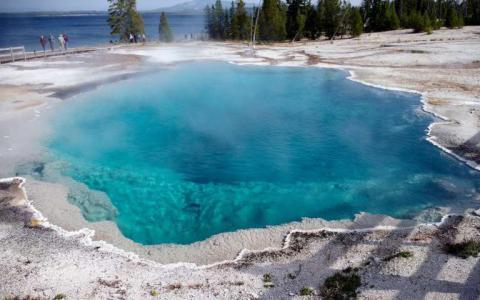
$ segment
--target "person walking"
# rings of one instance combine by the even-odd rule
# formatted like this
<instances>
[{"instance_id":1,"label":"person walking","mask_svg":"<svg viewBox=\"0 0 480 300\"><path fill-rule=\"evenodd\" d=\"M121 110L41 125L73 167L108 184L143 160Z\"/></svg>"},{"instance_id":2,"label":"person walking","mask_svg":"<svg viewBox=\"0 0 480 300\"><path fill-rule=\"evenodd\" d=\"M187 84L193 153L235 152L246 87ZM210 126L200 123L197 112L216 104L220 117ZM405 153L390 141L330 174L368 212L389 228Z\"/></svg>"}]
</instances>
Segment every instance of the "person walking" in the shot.
<instances>
[{"instance_id":1,"label":"person walking","mask_svg":"<svg viewBox=\"0 0 480 300\"><path fill-rule=\"evenodd\" d=\"M146 42L146 36L144 32L142 35L142 41L144 45Z\"/></svg>"},{"instance_id":2,"label":"person walking","mask_svg":"<svg viewBox=\"0 0 480 300\"><path fill-rule=\"evenodd\" d=\"M64 51L65 49L65 41L63 35L64 34L60 34L58 37L58 41L60 46L61 51Z\"/></svg>"},{"instance_id":3,"label":"person walking","mask_svg":"<svg viewBox=\"0 0 480 300\"><path fill-rule=\"evenodd\" d=\"M65 46L65 50L68 50L68 46L69 38L67 34L63 34Z\"/></svg>"},{"instance_id":4,"label":"person walking","mask_svg":"<svg viewBox=\"0 0 480 300\"><path fill-rule=\"evenodd\" d=\"M41 35L40 38L40 43L43 50L45 56L45 49L46 43L47 41L45 36L43 35Z\"/></svg>"},{"instance_id":5,"label":"person walking","mask_svg":"<svg viewBox=\"0 0 480 300\"><path fill-rule=\"evenodd\" d=\"M50 33L49 37L48 38L49 45L52 52L54 51L54 36Z\"/></svg>"},{"instance_id":6,"label":"person walking","mask_svg":"<svg viewBox=\"0 0 480 300\"><path fill-rule=\"evenodd\" d=\"M134 34L130 33L129 38L129 43L133 43L134 39L133 35Z\"/></svg>"}]
</instances>

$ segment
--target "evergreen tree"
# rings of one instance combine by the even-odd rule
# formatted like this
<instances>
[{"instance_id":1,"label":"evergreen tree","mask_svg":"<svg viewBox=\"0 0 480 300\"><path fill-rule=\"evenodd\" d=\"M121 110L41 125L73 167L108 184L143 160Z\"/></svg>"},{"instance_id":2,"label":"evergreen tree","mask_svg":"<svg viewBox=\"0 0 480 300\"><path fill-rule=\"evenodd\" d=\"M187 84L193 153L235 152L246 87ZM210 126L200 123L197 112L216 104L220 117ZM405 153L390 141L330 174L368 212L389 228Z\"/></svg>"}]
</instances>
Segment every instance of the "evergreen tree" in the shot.
<instances>
[{"instance_id":1,"label":"evergreen tree","mask_svg":"<svg viewBox=\"0 0 480 300\"><path fill-rule=\"evenodd\" d=\"M260 10L253 9L253 16L249 16L245 6L244 0L235 0L227 11L223 9L221 0L216 0L215 5L206 7L205 11L206 23L206 29L211 39L221 40L228 39L243 40L252 38L252 34L256 34L259 40L272 41L280 41L286 38L298 40L305 36L311 39L316 39L324 33L330 39L348 34L358 36L363 30L370 31L377 31L394 30L400 27L411 28L416 32L428 32L439 28L444 24L450 28L458 28L463 26L464 19L467 24L480 24L480 0L462 0L461 4L453 0L363 0L360 8L352 7L344 0L319 0L316 9L309 0L285 0L288 6L284 4L283 0L264 0ZM112 29L112 34L118 34L123 37L130 32L143 30L141 16L137 22L131 8L136 0L108 0L110 4L109 11L109 23ZM258 18L258 26L253 33L252 17ZM142 25L133 26L131 21Z\"/></svg>"},{"instance_id":2,"label":"evergreen tree","mask_svg":"<svg viewBox=\"0 0 480 300\"><path fill-rule=\"evenodd\" d=\"M223 17L222 30L223 36L221 39L225 40L226 39L232 39L232 17L231 10L233 9L234 11L234 7L233 7L230 9L225 9L224 12Z\"/></svg>"},{"instance_id":3,"label":"evergreen tree","mask_svg":"<svg viewBox=\"0 0 480 300\"><path fill-rule=\"evenodd\" d=\"M232 0L231 5L231 7L229 11L230 20L229 21L229 27L227 30L227 36L232 39L236 40L239 36L237 20L236 13L236 9L235 4Z\"/></svg>"},{"instance_id":4,"label":"evergreen tree","mask_svg":"<svg viewBox=\"0 0 480 300\"><path fill-rule=\"evenodd\" d=\"M462 4L466 6L464 10L462 11L465 11L465 20L467 25L480 25L480 1L478 0L467 0L462 3Z\"/></svg>"},{"instance_id":5,"label":"evergreen tree","mask_svg":"<svg viewBox=\"0 0 480 300\"><path fill-rule=\"evenodd\" d=\"M225 22L225 13L223 9L221 0L216 0L213 10L214 20L214 34L213 38L216 39L223 40L225 37L225 32L224 28Z\"/></svg>"},{"instance_id":6,"label":"evergreen tree","mask_svg":"<svg viewBox=\"0 0 480 300\"><path fill-rule=\"evenodd\" d=\"M432 29L432 27L430 19L427 14L422 15L418 12L414 10L411 14L409 18L409 27L413 29L413 31L417 33L420 32L425 32L430 33Z\"/></svg>"},{"instance_id":7,"label":"evergreen tree","mask_svg":"<svg viewBox=\"0 0 480 300\"><path fill-rule=\"evenodd\" d=\"M307 9L307 14L305 22L304 31L304 35L310 39L314 40L318 38L321 34L321 20L320 15L313 5L312 6L310 2Z\"/></svg>"},{"instance_id":8,"label":"evergreen tree","mask_svg":"<svg viewBox=\"0 0 480 300\"><path fill-rule=\"evenodd\" d=\"M432 26L431 21L427 13L426 12L423 16L423 31L430 34L431 32L432 34Z\"/></svg>"},{"instance_id":9,"label":"evergreen tree","mask_svg":"<svg viewBox=\"0 0 480 300\"><path fill-rule=\"evenodd\" d=\"M160 41L166 42L168 43L173 41L173 36L169 26L166 14L163 11L160 16L159 33L159 37Z\"/></svg>"},{"instance_id":10,"label":"evergreen tree","mask_svg":"<svg viewBox=\"0 0 480 300\"><path fill-rule=\"evenodd\" d=\"M204 10L205 14L205 28L210 38L214 38L215 28L214 18L213 7L211 7L208 5L207 5Z\"/></svg>"},{"instance_id":11,"label":"evergreen tree","mask_svg":"<svg viewBox=\"0 0 480 300\"><path fill-rule=\"evenodd\" d=\"M341 15L342 12L339 0L323 0L324 13L323 18L323 27L325 31L326 36L331 39L335 36L339 28L342 16Z\"/></svg>"},{"instance_id":12,"label":"evergreen tree","mask_svg":"<svg viewBox=\"0 0 480 300\"><path fill-rule=\"evenodd\" d=\"M399 28L400 28L400 21L396 12L395 6L392 3L389 7L390 11L389 28L389 30L395 30Z\"/></svg>"},{"instance_id":13,"label":"evergreen tree","mask_svg":"<svg viewBox=\"0 0 480 300\"><path fill-rule=\"evenodd\" d=\"M297 39L297 40L302 38L308 11L309 6L309 2L306 0L286 0L288 6L286 16L286 27L287 35L288 39Z\"/></svg>"},{"instance_id":14,"label":"evergreen tree","mask_svg":"<svg viewBox=\"0 0 480 300\"><path fill-rule=\"evenodd\" d=\"M286 39L285 9L281 1L282 0L264 0L260 13L259 20L259 35L261 40L270 41L280 41Z\"/></svg>"},{"instance_id":15,"label":"evergreen tree","mask_svg":"<svg viewBox=\"0 0 480 300\"><path fill-rule=\"evenodd\" d=\"M111 35L118 35L120 40L124 41L127 40L130 34L140 34L144 33L144 24L143 19L136 9L136 0L108 0L109 4L108 13L109 14L108 21L111 31Z\"/></svg>"},{"instance_id":16,"label":"evergreen tree","mask_svg":"<svg viewBox=\"0 0 480 300\"><path fill-rule=\"evenodd\" d=\"M342 37L350 32L350 23L348 22L349 16L351 9L351 5L344 0L340 2L340 10L337 28L336 35L334 36L340 36L340 38L344 38Z\"/></svg>"},{"instance_id":17,"label":"evergreen tree","mask_svg":"<svg viewBox=\"0 0 480 300\"><path fill-rule=\"evenodd\" d=\"M445 26L446 26L449 28L456 28L463 27L463 19L460 17L459 17L456 9L453 3L452 3L448 9L445 22Z\"/></svg>"},{"instance_id":18,"label":"evergreen tree","mask_svg":"<svg viewBox=\"0 0 480 300\"><path fill-rule=\"evenodd\" d=\"M238 0L235 8L233 13L232 22L232 31L233 39L244 40L250 39L251 23L251 17L249 16L245 6L245 2L242 0Z\"/></svg>"},{"instance_id":19,"label":"evergreen tree","mask_svg":"<svg viewBox=\"0 0 480 300\"><path fill-rule=\"evenodd\" d=\"M111 29L111 35L119 35L122 40L124 38L125 26L126 5L125 0L108 0L109 5L108 12L109 15L108 20L109 25Z\"/></svg>"},{"instance_id":20,"label":"evergreen tree","mask_svg":"<svg viewBox=\"0 0 480 300\"><path fill-rule=\"evenodd\" d=\"M360 13L360 9L358 8L352 8L350 15L350 33L352 37L356 37L360 36L363 32L363 26L364 26L362 18Z\"/></svg>"},{"instance_id":21,"label":"evergreen tree","mask_svg":"<svg viewBox=\"0 0 480 300\"><path fill-rule=\"evenodd\" d=\"M222 6L222 2L220 0L216 0L215 4L211 6L207 6L205 9L205 15L206 19L205 26L208 34L211 39L218 40L224 40L227 36L227 27L231 26L229 24L228 11L224 11Z\"/></svg>"},{"instance_id":22,"label":"evergreen tree","mask_svg":"<svg viewBox=\"0 0 480 300\"><path fill-rule=\"evenodd\" d=\"M325 33L325 0L318 0L317 7L317 14L319 30L319 34L320 36Z\"/></svg>"}]
</instances>

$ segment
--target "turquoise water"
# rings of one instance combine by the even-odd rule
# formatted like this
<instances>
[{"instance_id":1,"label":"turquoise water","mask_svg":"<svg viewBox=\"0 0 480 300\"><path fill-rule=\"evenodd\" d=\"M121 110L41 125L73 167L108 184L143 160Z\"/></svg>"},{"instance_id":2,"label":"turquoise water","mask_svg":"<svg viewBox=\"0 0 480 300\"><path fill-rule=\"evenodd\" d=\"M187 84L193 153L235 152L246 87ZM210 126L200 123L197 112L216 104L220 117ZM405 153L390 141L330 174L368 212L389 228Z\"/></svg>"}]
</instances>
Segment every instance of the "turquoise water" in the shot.
<instances>
[{"instance_id":1,"label":"turquoise water","mask_svg":"<svg viewBox=\"0 0 480 300\"><path fill-rule=\"evenodd\" d=\"M344 72L324 69L238 66L221 63L190 63L160 70L152 74L104 86L96 90L66 101L53 122L53 133L48 145L55 159L67 163L60 171L93 189L105 192L117 210L114 219L127 237L144 244L173 243L189 243L202 240L216 233L283 223L307 217L320 217L328 219L348 218L361 211L404 217L434 205L442 205L475 195L480 180L476 173L438 150L425 140L426 129L432 118L420 110L419 96L376 89L347 80ZM86 218L93 221L105 218L82 201L80 205Z\"/></svg>"}]
</instances>

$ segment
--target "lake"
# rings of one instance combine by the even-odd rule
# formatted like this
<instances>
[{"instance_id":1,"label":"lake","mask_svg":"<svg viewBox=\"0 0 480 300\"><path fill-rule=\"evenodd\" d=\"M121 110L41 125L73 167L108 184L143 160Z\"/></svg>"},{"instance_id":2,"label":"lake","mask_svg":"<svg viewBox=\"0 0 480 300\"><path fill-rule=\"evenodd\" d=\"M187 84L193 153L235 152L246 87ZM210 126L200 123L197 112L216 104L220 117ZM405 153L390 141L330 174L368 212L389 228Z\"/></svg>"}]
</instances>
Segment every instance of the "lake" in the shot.
<instances>
[{"instance_id":1,"label":"lake","mask_svg":"<svg viewBox=\"0 0 480 300\"><path fill-rule=\"evenodd\" d=\"M42 15L20 14L0 14L0 25L1 31L0 48L20 46L25 46L28 51L40 50L41 46L39 42L40 35L46 35L53 34L56 38L61 33L66 33L69 37L69 47L91 46L107 44L116 38L111 37L106 14L94 15ZM176 39L184 39L185 35L199 37L204 31L204 16L200 15L168 15L169 24ZM143 13L146 34L149 39L158 39L158 30L160 13Z\"/></svg>"}]
</instances>

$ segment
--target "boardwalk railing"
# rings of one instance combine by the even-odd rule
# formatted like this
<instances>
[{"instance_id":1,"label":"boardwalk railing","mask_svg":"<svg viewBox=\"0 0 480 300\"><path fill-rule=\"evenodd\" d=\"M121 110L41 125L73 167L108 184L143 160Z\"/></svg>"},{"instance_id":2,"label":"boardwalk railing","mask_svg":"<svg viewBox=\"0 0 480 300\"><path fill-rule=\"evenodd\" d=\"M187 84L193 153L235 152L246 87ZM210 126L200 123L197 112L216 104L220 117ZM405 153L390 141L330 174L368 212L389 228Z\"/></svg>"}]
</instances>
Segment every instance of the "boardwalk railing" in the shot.
<instances>
[{"instance_id":1,"label":"boardwalk railing","mask_svg":"<svg viewBox=\"0 0 480 300\"><path fill-rule=\"evenodd\" d=\"M19 56L25 60L27 59L27 58L24 45L20 47L2 48L0 48L0 61L3 61L9 58L10 56L10 58L13 63L18 56Z\"/></svg>"}]
</instances>

